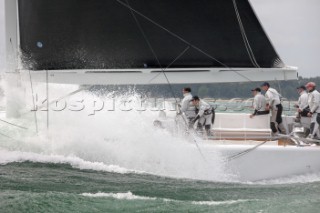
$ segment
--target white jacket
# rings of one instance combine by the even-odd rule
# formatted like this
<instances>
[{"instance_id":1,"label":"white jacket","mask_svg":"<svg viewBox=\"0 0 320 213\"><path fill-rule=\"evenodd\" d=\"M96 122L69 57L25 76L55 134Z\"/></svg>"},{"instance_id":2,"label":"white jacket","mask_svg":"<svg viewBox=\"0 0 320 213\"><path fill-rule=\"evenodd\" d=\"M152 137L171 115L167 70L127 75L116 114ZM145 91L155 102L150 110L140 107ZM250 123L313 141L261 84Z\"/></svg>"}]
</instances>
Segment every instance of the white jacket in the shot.
<instances>
[{"instance_id":1,"label":"white jacket","mask_svg":"<svg viewBox=\"0 0 320 213\"><path fill-rule=\"evenodd\" d=\"M183 100L181 102L181 112L185 114L187 118L192 118L196 116L195 112L195 108L190 101L191 101L192 97L193 97L191 93L185 93L184 96Z\"/></svg>"},{"instance_id":2,"label":"white jacket","mask_svg":"<svg viewBox=\"0 0 320 213\"><path fill-rule=\"evenodd\" d=\"M277 92L278 91L272 88L269 88L266 92L265 97L271 108L276 109L276 106L280 104L281 104L280 98L280 94Z\"/></svg>"},{"instance_id":3,"label":"white jacket","mask_svg":"<svg viewBox=\"0 0 320 213\"><path fill-rule=\"evenodd\" d=\"M315 113L320 113L320 94L317 90L313 90L315 91L310 92L308 98L308 103L310 108L310 112Z\"/></svg>"},{"instance_id":4,"label":"white jacket","mask_svg":"<svg viewBox=\"0 0 320 213\"><path fill-rule=\"evenodd\" d=\"M204 112L212 113L212 109L211 105L206 102L202 100L200 100L199 105L198 104L197 109L199 109L199 111L197 115L197 116L201 117L202 116L206 113Z\"/></svg>"},{"instance_id":5,"label":"white jacket","mask_svg":"<svg viewBox=\"0 0 320 213\"><path fill-rule=\"evenodd\" d=\"M266 106L266 100L264 96L259 92L255 95L253 103L253 106L254 110L261 111L265 111L266 109L265 110Z\"/></svg>"},{"instance_id":6,"label":"white jacket","mask_svg":"<svg viewBox=\"0 0 320 213\"><path fill-rule=\"evenodd\" d=\"M308 93L306 91L302 91L300 94L300 96L298 100L298 105L300 110L302 110L308 107Z\"/></svg>"}]
</instances>

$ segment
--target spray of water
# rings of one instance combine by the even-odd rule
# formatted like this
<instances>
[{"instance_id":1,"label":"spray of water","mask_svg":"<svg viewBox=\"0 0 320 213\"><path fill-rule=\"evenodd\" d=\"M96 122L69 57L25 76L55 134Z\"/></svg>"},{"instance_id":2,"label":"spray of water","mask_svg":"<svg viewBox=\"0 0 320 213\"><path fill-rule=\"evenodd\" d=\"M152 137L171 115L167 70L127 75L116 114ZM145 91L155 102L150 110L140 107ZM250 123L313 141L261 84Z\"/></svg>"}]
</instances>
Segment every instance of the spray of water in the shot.
<instances>
[{"instance_id":1,"label":"spray of water","mask_svg":"<svg viewBox=\"0 0 320 213\"><path fill-rule=\"evenodd\" d=\"M238 178L229 172L221 154L214 146L204 145L202 140L197 141L204 156L205 160L192 140L182 134L174 134L166 129L157 128L153 127L153 121L158 118L159 113L158 109L166 108L168 117L176 115L169 106L157 105L150 103L141 104L143 98L133 90L123 93L101 90L93 92L85 90L71 97L64 98L56 104L52 104L49 110L49 125L47 129L47 112L45 107L46 85L39 83L34 85L34 95L27 89L20 93L25 96L25 107L23 117L15 120L8 120L21 126L27 127L27 130L22 129L1 123L1 131L12 138L5 138L1 136L0 149L0 164L28 161L47 163L66 163L78 169L88 169L111 172L124 173L132 172L144 173L181 178L186 178L225 182L237 182ZM78 90L79 86L64 86L50 84L50 102L73 91ZM319 176L308 176L294 177L282 180L273 180L269 182L261 182L261 184L269 184L311 181L317 181ZM38 109L35 116L32 98L37 98L36 103ZM36 134L36 120L39 130Z\"/></svg>"},{"instance_id":2,"label":"spray of water","mask_svg":"<svg viewBox=\"0 0 320 213\"><path fill-rule=\"evenodd\" d=\"M82 161L86 163L101 163L105 165L111 165L121 168L125 168L129 171L136 171L171 177L198 179L216 181L227 181L231 178L225 171L224 164L219 153L213 150L207 151L202 150L206 160L204 160L195 144L187 138L179 135L174 135L168 130L155 128L152 123L159 113L153 104L147 103L141 106L141 95L134 92L113 96L109 93L99 97L87 90L51 106L49 110L49 126L47 130L47 112L45 108L37 111L38 134L35 133L35 119L34 112L25 113L23 124L29 127L27 133L19 131L14 131L14 140L1 141L0 149L5 150L8 157L7 150L16 156L21 153L22 158L12 158L12 161L22 161L27 160L45 162L49 159L48 156L54 156L54 162L78 162L76 167L81 168L78 164ZM50 96L52 100L77 88L73 86L66 86L50 85ZM41 104L46 95L45 84L34 85L34 90L38 99L37 105ZM30 92L26 92L26 108L33 109ZM58 156L62 157L61 161L56 160ZM30 153L35 155L30 158ZM96 168L102 168L100 164ZM94 170L94 165L90 168Z\"/></svg>"}]
</instances>

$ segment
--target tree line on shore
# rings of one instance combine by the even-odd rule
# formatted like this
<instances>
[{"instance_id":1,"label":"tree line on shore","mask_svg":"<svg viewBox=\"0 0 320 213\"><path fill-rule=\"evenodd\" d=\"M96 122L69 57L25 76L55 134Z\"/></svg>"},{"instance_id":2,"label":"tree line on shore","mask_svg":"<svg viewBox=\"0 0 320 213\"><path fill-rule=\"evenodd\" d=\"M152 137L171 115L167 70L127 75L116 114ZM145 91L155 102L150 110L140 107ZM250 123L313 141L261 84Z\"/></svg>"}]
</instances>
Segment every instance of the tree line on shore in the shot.
<instances>
[{"instance_id":1,"label":"tree line on shore","mask_svg":"<svg viewBox=\"0 0 320 213\"><path fill-rule=\"evenodd\" d=\"M203 84L175 85L163 84L165 85L156 85L124 86L117 86L113 85L105 86L93 86L90 90L94 92L99 92L100 94L104 94L114 92L122 94L128 93L135 93L144 94L150 97L173 98L171 97L182 98L182 89L185 87L191 87L194 95L197 95L201 98L229 99L236 98L248 98L252 97L251 90L255 88L260 86L263 82L242 82L240 83L225 83ZM299 85L304 85L308 82L312 81L316 83L320 87L320 77L309 78L305 78L299 77L298 80L282 81L269 81L270 85L281 93L282 97L286 98L289 100L297 100L299 96L296 89ZM0 86L0 95L3 96L3 91Z\"/></svg>"},{"instance_id":2,"label":"tree line on shore","mask_svg":"<svg viewBox=\"0 0 320 213\"><path fill-rule=\"evenodd\" d=\"M181 98L182 94L182 87L190 87L192 90L194 95L197 95L202 98L228 99L237 98L248 98L252 97L251 90L255 88L260 86L263 82L243 82L239 83L225 83L203 84L176 85L158 85L151 85L137 86L130 88L136 92L146 94L151 97L176 97ZM270 85L281 93L282 97L291 100L297 100L299 96L297 92L297 87L311 81L315 82L320 87L320 77L309 78L305 78L299 77L298 80L280 81L269 81ZM127 92L128 87L121 87L121 90L126 90ZM109 90L114 90L114 88L109 88Z\"/></svg>"},{"instance_id":3,"label":"tree line on shore","mask_svg":"<svg viewBox=\"0 0 320 213\"><path fill-rule=\"evenodd\" d=\"M247 98L252 97L251 90L259 86L263 83L260 82L245 82L241 83L223 83L204 85L195 85L194 88L195 93L202 97L208 97L225 99L238 98ZM310 78L305 78L299 77L298 80L282 81L269 81L270 85L274 88L285 98L289 100L296 100L299 96L297 92L297 87L301 85L305 85L307 83L311 81L316 83L320 87L320 77Z\"/></svg>"}]
</instances>

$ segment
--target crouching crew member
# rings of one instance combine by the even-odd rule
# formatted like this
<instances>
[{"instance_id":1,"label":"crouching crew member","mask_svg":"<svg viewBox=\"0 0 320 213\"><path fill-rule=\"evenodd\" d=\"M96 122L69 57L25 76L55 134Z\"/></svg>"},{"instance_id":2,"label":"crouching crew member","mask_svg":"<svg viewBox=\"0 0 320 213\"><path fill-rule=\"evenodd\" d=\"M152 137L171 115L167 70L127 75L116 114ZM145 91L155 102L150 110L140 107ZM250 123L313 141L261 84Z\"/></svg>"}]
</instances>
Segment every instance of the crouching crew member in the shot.
<instances>
[{"instance_id":1,"label":"crouching crew member","mask_svg":"<svg viewBox=\"0 0 320 213\"><path fill-rule=\"evenodd\" d=\"M310 133L309 138L314 139L320 139L320 133L319 129L320 123L320 94L316 89L316 84L313 82L309 82L306 86L307 89L309 93L308 99L309 109L310 107L310 112L308 113L308 117L311 117Z\"/></svg>"},{"instance_id":2,"label":"crouching crew member","mask_svg":"<svg viewBox=\"0 0 320 213\"><path fill-rule=\"evenodd\" d=\"M281 103L280 96L280 95L275 89L271 88L269 83L267 82L266 82L261 85L262 90L266 91L265 96L267 103L266 110L271 110L271 121L270 123L271 129L274 135L277 134L278 131L283 134L286 134L286 131L284 126L282 122L282 115L283 107Z\"/></svg>"},{"instance_id":3,"label":"crouching crew member","mask_svg":"<svg viewBox=\"0 0 320 213\"><path fill-rule=\"evenodd\" d=\"M261 90L260 88L256 88L252 90L251 90L253 94L254 98L253 103L253 107L254 111L253 114L250 115L250 118L254 118L252 117L259 115L264 115L269 114L269 110L266 110L266 105L267 105L265 97L261 94Z\"/></svg>"},{"instance_id":4,"label":"crouching crew member","mask_svg":"<svg viewBox=\"0 0 320 213\"><path fill-rule=\"evenodd\" d=\"M203 100L200 100L198 96L194 96L192 99L192 102L198 112L194 120L195 123L199 118L198 124L198 128L202 130L204 125L207 134L208 136L211 135L210 133L212 121L213 121L213 111L212 107L208 103Z\"/></svg>"}]
</instances>

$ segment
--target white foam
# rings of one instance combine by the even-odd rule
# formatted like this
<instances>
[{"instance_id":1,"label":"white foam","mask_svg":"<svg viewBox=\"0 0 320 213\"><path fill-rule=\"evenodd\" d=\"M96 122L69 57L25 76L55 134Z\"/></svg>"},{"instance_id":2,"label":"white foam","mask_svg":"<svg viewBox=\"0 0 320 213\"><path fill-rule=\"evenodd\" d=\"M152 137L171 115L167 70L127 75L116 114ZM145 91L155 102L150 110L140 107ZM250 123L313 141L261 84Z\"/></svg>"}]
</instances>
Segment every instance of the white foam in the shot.
<instances>
[{"instance_id":1,"label":"white foam","mask_svg":"<svg viewBox=\"0 0 320 213\"><path fill-rule=\"evenodd\" d=\"M107 103L103 111L97 111L92 116L92 106L95 100L100 99L104 100L105 97L99 97L89 92L82 92L75 95L70 99L83 99L88 107L81 111L71 111L67 109L62 111L50 111L49 129L47 133L47 111L37 111L37 120L39 132L36 137L17 134L7 133L17 141L5 141L0 144L0 149L29 153L46 156L59 156L69 160L70 164L76 168L85 168L109 171L125 171L144 171L149 174L179 178L196 179L223 182L230 182L234 178L225 170L225 162L218 151L205 149L202 142L198 141L199 146L206 159L205 161L196 145L180 135L173 135L165 130L161 130L153 128L153 121L158 118L159 112L153 111L155 106L145 107L146 111L138 111L134 109L130 111L120 110L123 106L123 100L133 103L141 102L137 93L126 94L115 97L115 111L108 111L109 107ZM50 99L58 98L78 89L74 86L49 84ZM38 104L46 95L46 84L33 83L34 94L38 95ZM35 130L34 114L29 113L24 120L30 131ZM32 96L30 88L26 88L26 99L30 101L26 104L31 110L33 107ZM49 161L60 162L52 157L45 157ZM7 155L9 163L12 156ZM118 168L110 168L115 164ZM13 151L12 155L16 155Z\"/></svg>"},{"instance_id":2,"label":"white foam","mask_svg":"<svg viewBox=\"0 0 320 213\"><path fill-rule=\"evenodd\" d=\"M228 205L240 203L244 202L248 202L250 200L229 200L225 201L193 201L192 204L197 205L206 205L210 206L221 205Z\"/></svg>"},{"instance_id":3,"label":"white foam","mask_svg":"<svg viewBox=\"0 0 320 213\"><path fill-rule=\"evenodd\" d=\"M82 193L81 195L88 197L108 197L121 200L156 200L156 198L150 197L140 196L134 195L131 191L124 193L104 193L100 192L96 193Z\"/></svg>"},{"instance_id":4,"label":"white foam","mask_svg":"<svg viewBox=\"0 0 320 213\"><path fill-rule=\"evenodd\" d=\"M253 184L270 185L274 185L287 184L306 183L320 182L320 172L316 173L310 173L308 174L298 175L287 177L275 179L258 181L256 182L251 182L247 184Z\"/></svg>"},{"instance_id":5,"label":"white foam","mask_svg":"<svg viewBox=\"0 0 320 213\"><path fill-rule=\"evenodd\" d=\"M112 198L120 200L161 200L165 202L173 202L186 203L190 203L194 205L206 205L210 206L221 205L230 205L250 201L248 200L237 200L217 201L186 201L163 198L161 198L142 196L138 196L133 194L132 192L128 191L129 192L121 193L105 193L101 192L95 193L83 193L80 195L87 197L97 198L101 198L105 197L108 198Z\"/></svg>"},{"instance_id":6,"label":"white foam","mask_svg":"<svg viewBox=\"0 0 320 213\"><path fill-rule=\"evenodd\" d=\"M218 152L202 150L207 162L203 158L194 142L191 143L184 138L179 136L175 136L165 130L154 129L152 122L157 118L158 113L149 109L143 112L134 110L130 111L122 111L118 108L114 111L106 111L96 112L96 115L88 116L88 111L75 112L67 111L50 112L50 129L47 138L46 131L46 112L40 110L37 114L40 133L35 137L12 135L17 141L5 141L0 145L0 149L38 154L48 156L61 156L68 160L71 156L77 160L81 159L85 162L79 163L74 162L71 164L77 164L77 168L83 167L110 171L113 168L103 168L107 165L116 165L121 168L126 168L130 171L144 171L149 174L179 178L197 179L224 182L230 179L229 175L225 171L223 159ZM80 97L89 102L98 98L90 93L83 92L78 94L74 98ZM35 126L33 114L29 114L29 124L30 130ZM129 95L128 98L133 102L138 98L134 95ZM55 92L54 86L50 84L50 89L51 93ZM50 94L50 97L58 97L57 94ZM200 149L203 145L199 142ZM8 154L6 158L11 159ZM116 101L116 105L121 103ZM55 162L58 160L50 159ZM90 165L85 166L86 162ZM58 91L61 93L61 87ZM122 170L117 168L113 170ZM118 99L122 99L121 95Z\"/></svg>"},{"instance_id":7,"label":"white foam","mask_svg":"<svg viewBox=\"0 0 320 213\"><path fill-rule=\"evenodd\" d=\"M33 153L14 151L0 150L0 164L3 165L10 163L19 162L25 162L27 161L41 163L66 164L70 165L74 168L85 170L91 170L111 172L120 173L122 174L127 173L144 173L142 172L130 170L120 167L116 165L106 165L101 162L92 162L86 161L77 157L73 157L69 156L68 157L56 155L48 155Z\"/></svg>"}]
</instances>

